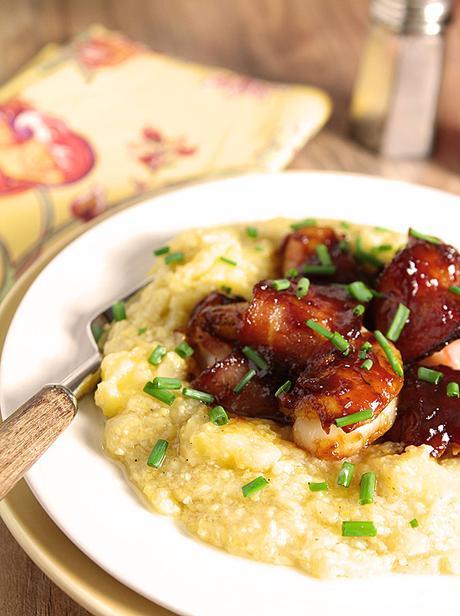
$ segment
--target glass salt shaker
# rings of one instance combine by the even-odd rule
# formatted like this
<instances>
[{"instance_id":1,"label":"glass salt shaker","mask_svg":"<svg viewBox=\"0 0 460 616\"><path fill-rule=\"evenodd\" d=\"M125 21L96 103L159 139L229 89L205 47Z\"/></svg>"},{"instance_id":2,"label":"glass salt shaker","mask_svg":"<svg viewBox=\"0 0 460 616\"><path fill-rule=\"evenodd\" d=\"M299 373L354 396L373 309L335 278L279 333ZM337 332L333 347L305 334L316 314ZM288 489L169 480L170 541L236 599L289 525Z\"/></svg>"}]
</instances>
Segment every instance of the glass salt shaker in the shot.
<instances>
[{"instance_id":1,"label":"glass salt shaker","mask_svg":"<svg viewBox=\"0 0 460 616\"><path fill-rule=\"evenodd\" d=\"M444 39L443 32L451 14L452 0L371 0L370 9L371 27L354 88L351 107L351 134L359 143L386 156L396 158L423 158L430 153L433 141L437 104L442 72L444 49Z\"/></svg>"}]
</instances>

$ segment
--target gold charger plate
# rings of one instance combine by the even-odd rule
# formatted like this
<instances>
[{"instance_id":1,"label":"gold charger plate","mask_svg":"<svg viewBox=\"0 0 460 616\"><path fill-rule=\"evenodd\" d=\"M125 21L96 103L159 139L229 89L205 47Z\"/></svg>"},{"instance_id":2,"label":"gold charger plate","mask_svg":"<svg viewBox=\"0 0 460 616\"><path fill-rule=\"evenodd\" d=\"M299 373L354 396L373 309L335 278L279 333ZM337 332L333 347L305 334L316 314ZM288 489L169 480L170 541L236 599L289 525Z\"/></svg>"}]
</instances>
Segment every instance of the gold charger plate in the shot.
<instances>
[{"instance_id":1,"label":"gold charger plate","mask_svg":"<svg viewBox=\"0 0 460 616\"><path fill-rule=\"evenodd\" d=\"M11 533L28 555L46 575L79 604L96 616L172 616L171 612L149 601L123 585L99 567L78 549L53 522L41 507L23 479L0 504L0 515ZM75 230L49 249L20 279L12 289L0 308L0 354L12 318L23 296L38 274L59 251L82 230Z\"/></svg>"}]
</instances>

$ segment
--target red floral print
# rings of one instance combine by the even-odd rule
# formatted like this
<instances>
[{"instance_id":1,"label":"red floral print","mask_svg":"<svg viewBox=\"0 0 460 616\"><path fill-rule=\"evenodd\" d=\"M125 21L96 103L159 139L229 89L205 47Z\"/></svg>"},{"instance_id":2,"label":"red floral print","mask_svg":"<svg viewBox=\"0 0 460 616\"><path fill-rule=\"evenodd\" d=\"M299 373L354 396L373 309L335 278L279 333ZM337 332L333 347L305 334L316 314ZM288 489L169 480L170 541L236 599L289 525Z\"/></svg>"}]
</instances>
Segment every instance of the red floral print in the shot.
<instances>
[{"instance_id":1,"label":"red floral print","mask_svg":"<svg viewBox=\"0 0 460 616\"><path fill-rule=\"evenodd\" d=\"M103 67L118 65L139 52L142 47L129 39L119 34L112 34L108 35L95 35L86 40L79 42L76 46L77 60L86 67L92 69Z\"/></svg>"},{"instance_id":2,"label":"red floral print","mask_svg":"<svg viewBox=\"0 0 460 616\"><path fill-rule=\"evenodd\" d=\"M190 145L183 137L174 139L166 138L158 129L148 126L143 129L140 141L133 145L132 148L137 159L151 171L155 171L165 166L173 164L177 158L191 156L195 154L197 149L196 146Z\"/></svg>"},{"instance_id":3,"label":"red floral print","mask_svg":"<svg viewBox=\"0 0 460 616\"><path fill-rule=\"evenodd\" d=\"M74 217L84 222L88 222L102 213L107 209L107 204L106 195L103 187L99 185L95 185L85 192L77 196L70 204L70 210L73 216Z\"/></svg>"}]
</instances>

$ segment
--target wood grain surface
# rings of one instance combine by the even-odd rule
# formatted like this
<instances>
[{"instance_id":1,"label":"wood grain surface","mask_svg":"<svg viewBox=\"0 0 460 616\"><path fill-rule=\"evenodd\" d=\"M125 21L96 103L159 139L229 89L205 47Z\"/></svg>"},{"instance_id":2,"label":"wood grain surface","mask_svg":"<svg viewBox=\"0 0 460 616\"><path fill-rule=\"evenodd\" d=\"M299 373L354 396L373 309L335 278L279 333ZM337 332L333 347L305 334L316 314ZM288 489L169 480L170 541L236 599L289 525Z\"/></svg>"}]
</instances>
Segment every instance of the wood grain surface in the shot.
<instances>
[{"instance_id":1,"label":"wood grain surface","mask_svg":"<svg viewBox=\"0 0 460 616\"><path fill-rule=\"evenodd\" d=\"M368 0L129 0L0 0L0 81L5 80L49 40L62 41L94 22L118 29L158 50L195 61L228 67L263 78L312 84L325 88L334 100L334 112L328 126L297 155L290 167L297 169L327 169L371 174L407 180L437 187L460 194L460 119L456 98L460 93L460 74L457 67L460 56L460 24L458 18L449 28L445 77L440 102L441 139L434 158L428 161L404 162L386 160L361 148L347 137L347 124L350 95L366 36ZM0 522L0 614L7 616L83 616L87 614L44 576L31 562Z\"/></svg>"},{"instance_id":2,"label":"wood grain surface","mask_svg":"<svg viewBox=\"0 0 460 616\"><path fill-rule=\"evenodd\" d=\"M76 414L76 400L73 394L62 385L49 385L44 387L18 409L0 425L0 441L2 445L0 452L0 499L4 498L7 494L70 423Z\"/></svg>"}]
</instances>

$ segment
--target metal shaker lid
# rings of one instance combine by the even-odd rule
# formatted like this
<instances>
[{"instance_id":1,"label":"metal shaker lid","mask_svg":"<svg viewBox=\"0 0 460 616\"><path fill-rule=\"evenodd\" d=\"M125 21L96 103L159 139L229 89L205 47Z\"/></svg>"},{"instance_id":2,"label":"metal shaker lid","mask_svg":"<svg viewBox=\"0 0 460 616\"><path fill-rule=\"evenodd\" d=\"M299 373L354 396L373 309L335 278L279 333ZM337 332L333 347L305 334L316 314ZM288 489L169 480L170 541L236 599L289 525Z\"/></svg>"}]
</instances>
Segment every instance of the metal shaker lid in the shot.
<instances>
[{"instance_id":1,"label":"metal shaker lid","mask_svg":"<svg viewBox=\"0 0 460 616\"><path fill-rule=\"evenodd\" d=\"M415 34L436 35L440 33L450 18L452 7L452 0L371 0L370 11L370 15L374 20L382 23L394 31L400 33Z\"/></svg>"}]
</instances>

